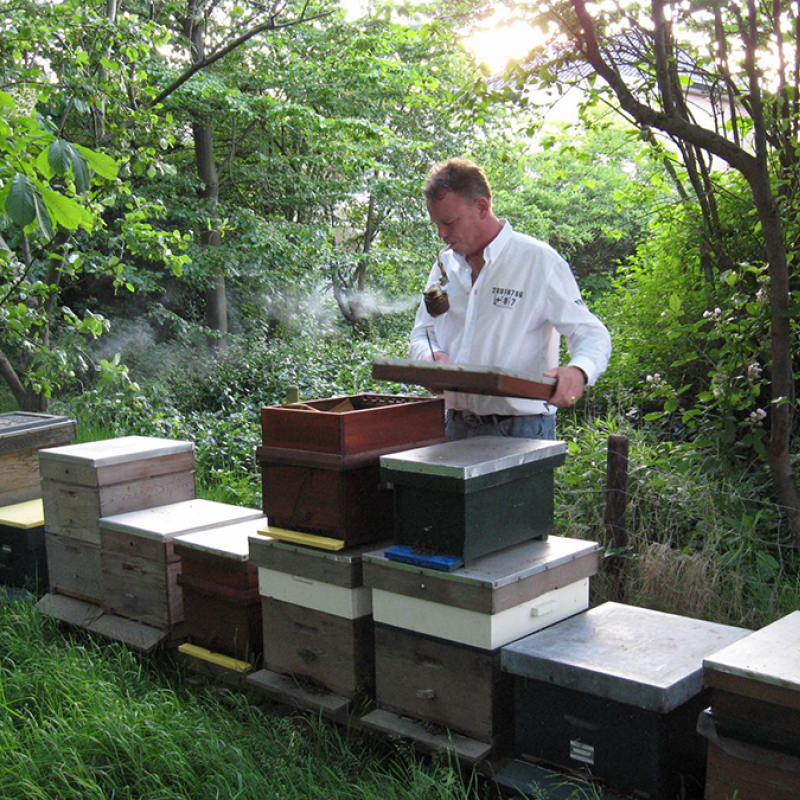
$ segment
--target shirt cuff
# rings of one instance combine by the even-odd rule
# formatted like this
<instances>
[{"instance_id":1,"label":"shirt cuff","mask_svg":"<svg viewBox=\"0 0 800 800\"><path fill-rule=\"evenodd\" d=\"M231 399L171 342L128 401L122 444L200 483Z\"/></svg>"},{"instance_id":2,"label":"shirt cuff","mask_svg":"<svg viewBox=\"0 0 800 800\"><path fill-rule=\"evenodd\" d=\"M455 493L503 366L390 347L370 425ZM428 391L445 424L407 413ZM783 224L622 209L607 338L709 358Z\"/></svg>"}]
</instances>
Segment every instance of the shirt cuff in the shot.
<instances>
[{"instance_id":1,"label":"shirt cuff","mask_svg":"<svg viewBox=\"0 0 800 800\"><path fill-rule=\"evenodd\" d=\"M596 381L598 377L598 372L593 362L586 357L581 356L577 356L568 363L568 366L576 367L583 371L587 379L586 385L589 386L593 385Z\"/></svg>"}]
</instances>

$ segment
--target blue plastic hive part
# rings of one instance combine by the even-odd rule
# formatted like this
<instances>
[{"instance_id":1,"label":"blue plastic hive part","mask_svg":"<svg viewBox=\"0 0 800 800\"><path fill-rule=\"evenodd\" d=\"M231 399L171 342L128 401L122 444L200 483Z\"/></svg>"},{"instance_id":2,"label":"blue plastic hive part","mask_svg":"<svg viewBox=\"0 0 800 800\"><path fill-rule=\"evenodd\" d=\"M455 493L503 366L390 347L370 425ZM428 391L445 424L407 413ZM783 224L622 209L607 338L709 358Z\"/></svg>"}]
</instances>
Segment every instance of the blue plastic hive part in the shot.
<instances>
[{"instance_id":1,"label":"blue plastic hive part","mask_svg":"<svg viewBox=\"0 0 800 800\"><path fill-rule=\"evenodd\" d=\"M413 547L401 545L396 545L384 551L384 556L390 560L436 570L449 572L464 566L464 560L460 556L423 554L415 551Z\"/></svg>"}]
</instances>

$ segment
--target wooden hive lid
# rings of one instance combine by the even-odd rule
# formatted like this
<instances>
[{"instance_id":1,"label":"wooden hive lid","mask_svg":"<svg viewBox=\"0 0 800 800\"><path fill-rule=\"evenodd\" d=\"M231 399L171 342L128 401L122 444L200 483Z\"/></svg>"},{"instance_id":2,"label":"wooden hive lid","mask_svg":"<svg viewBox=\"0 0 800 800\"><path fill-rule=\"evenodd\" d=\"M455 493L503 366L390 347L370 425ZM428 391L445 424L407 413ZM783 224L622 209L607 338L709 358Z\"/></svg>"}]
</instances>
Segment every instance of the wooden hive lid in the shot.
<instances>
[{"instance_id":1,"label":"wooden hive lid","mask_svg":"<svg viewBox=\"0 0 800 800\"><path fill-rule=\"evenodd\" d=\"M141 436L129 436L118 438L39 450L41 458L86 465L99 468L136 461L156 458L193 451L194 447L192 442Z\"/></svg>"},{"instance_id":2,"label":"wooden hive lid","mask_svg":"<svg viewBox=\"0 0 800 800\"><path fill-rule=\"evenodd\" d=\"M102 518L98 520L101 530L120 532L144 538L167 541L179 535L263 518L262 510L251 509L200 499L196 499Z\"/></svg>"},{"instance_id":3,"label":"wooden hive lid","mask_svg":"<svg viewBox=\"0 0 800 800\"><path fill-rule=\"evenodd\" d=\"M703 658L748 635L749 630L616 603L607 603L502 648L502 669L517 676L543 681L628 705L660 713L668 713L698 694L703 689Z\"/></svg>"},{"instance_id":4,"label":"wooden hive lid","mask_svg":"<svg viewBox=\"0 0 800 800\"><path fill-rule=\"evenodd\" d=\"M703 661L705 670L731 675L796 692L800 690L800 611L796 611L709 656Z\"/></svg>"},{"instance_id":5,"label":"wooden hive lid","mask_svg":"<svg viewBox=\"0 0 800 800\"><path fill-rule=\"evenodd\" d=\"M263 515L254 519L234 524L229 524L209 529L186 534L182 534L174 539L174 545L176 549L184 548L236 561L245 562L249 560L249 537L258 533L260 529L265 527L268 519Z\"/></svg>"}]
</instances>

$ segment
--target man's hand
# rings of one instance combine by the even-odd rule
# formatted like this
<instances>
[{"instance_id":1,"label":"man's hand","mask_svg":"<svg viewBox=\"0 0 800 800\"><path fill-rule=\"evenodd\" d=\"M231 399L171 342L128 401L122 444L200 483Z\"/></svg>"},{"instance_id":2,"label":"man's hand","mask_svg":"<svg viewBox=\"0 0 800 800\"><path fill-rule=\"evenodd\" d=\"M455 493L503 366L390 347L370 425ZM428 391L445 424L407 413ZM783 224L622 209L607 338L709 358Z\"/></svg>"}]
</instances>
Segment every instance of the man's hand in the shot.
<instances>
[{"instance_id":1,"label":"man's hand","mask_svg":"<svg viewBox=\"0 0 800 800\"><path fill-rule=\"evenodd\" d=\"M424 359L426 361L434 361L449 362L449 357L445 352L441 351L436 351L430 355L426 355Z\"/></svg>"},{"instance_id":2,"label":"man's hand","mask_svg":"<svg viewBox=\"0 0 800 800\"><path fill-rule=\"evenodd\" d=\"M557 382L554 394L548 402L552 405L565 408L575 405L582 395L586 384L586 376L580 368L573 366L561 366L543 373L544 377L555 378Z\"/></svg>"}]
</instances>

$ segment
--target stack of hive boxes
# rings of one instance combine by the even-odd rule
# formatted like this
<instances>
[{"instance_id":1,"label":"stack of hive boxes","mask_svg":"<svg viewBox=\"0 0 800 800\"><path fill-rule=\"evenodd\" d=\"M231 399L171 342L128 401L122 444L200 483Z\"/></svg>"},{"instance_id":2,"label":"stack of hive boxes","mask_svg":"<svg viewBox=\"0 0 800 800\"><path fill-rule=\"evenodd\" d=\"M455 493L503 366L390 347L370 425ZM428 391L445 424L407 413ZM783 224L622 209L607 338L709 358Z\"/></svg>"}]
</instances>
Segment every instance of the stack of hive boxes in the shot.
<instances>
[{"instance_id":1,"label":"stack of hive boxes","mask_svg":"<svg viewBox=\"0 0 800 800\"><path fill-rule=\"evenodd\" d=\"M40 456L48 561L51 591L102 606L104 601L101 555L100 519L108 516L196 498L193 447L192 443L149 437L132 436L115 439L42 450Z\"/></svg>"},{"instance_id":2,"label":"stack of hive boxes","mask_svg":"<svg viewBox=\"0 0 800 800\"><path fill-rule=\"evenodd\" d=\"M386 732L408 732L404 716L421 721L420 737L434 725L473 740L455 748L463 758L477 760L509 744L513 729L513 681L500 671L500 650L503 645L588 608L590 578L598 569L598 544L557 537L547 538L553 524L553 471L564 459L566 444L499 437L477 437L382 457L382 475L395 489L395 527L401 547L365 554L364 581L373 590L373 611L376 627L376 698L379 710L364 717L364 724Z\"/></svg>"},{"instance_id":3,"label":"stack of hive boxes","mask_svg":"<svg viewBox=\"0 0 800 800\"><path fill-rule=\"evenodd\" d=\"M38 451L42 448L69 444L74 438L75 424L67 418L26 412L0 413L0 584L44 592L48 585L43 512Z\"/></svg>"},{"instance_id":4,"label":"stack of hive boxes","mask_svg":"<svg viewBox=\"0 0 800 800\"><path fill-rule=\"evenodd\" d=\"M710 688L710 708L702 715L699 728L708 741L708 767L705 797L709 800L725 800L734 796L739 800L792 800L800 796L800 632L800 612L793 613L706 658L704 664L705 685Z\"/></svg>"},{"instance_id":5,"label":"stack of hive boxes","mask_svg":"<svg viewBox=\"0 0 800 800\"><path fill-rule=\"evenodd\" d=\"M262 653L262 621L257 568L250 556L248 539L266 526L266 517L260 516L252 520L182 535L173 541L174 553L181 560L181 571L177 578L184 596L185 634L188 642L212 653L221 654L252 665Z\"/></svg>"},{"instance_id":6,"label":"stack of hive boxes","mask_svg":"<svg viewBox=\"0 0 800 800\"><path fill-rule=\"evenodd\" d=\"M263 616L265 669L251 677L252 683L268 691L276 674L289 674L346 699L371 690L374 680L371 600L369 591L363 586L361 563L364 549L391 535L391 493L380 485L380 455L427 443L445 440L443 401L436 399L372 395L358 395L262 409L263 445L256 450L263 471L264 511L269 520L268 537L252 537L250 547L251 559L258 567Z\"/></svg>"},{"instance_id":7,"label":"stack of hive boxes","mask_svg":"<svg viewBox=\"0 0 800 800\"><path fill-rule=\"evenodd\" d=\"M252 520L262 527L265 521L260 511L205 500L195 499L102 518L99 522L101 542L101 558L105 608L111 613L169 633L172 640L183 637L184 606L182 591L178 583L181 565L180 555L175 551L174 540L181 535L211 529L231 532L231 526Z\"/></svg>"}]
</instances>

